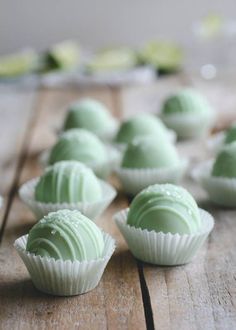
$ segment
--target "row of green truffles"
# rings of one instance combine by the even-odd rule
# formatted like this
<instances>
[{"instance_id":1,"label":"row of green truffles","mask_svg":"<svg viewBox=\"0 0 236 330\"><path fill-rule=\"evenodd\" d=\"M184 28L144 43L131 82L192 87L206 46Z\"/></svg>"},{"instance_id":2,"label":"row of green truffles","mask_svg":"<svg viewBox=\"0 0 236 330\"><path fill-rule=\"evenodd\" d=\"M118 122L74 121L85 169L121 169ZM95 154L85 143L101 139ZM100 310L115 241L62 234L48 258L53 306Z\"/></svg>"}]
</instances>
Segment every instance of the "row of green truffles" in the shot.
<instances>
[{"instance_id":1,"label":"row of green truffles","mask_svg":"<svg viewBox=\"0 0 236 330\"><path fill-rule=\"evenodd\" d=\"M235 168L236 160L236 140L235 142L227 143L222 147L214 159L203 163L196 167L193 171L193 178L204 188L208 195L210 200L214 203L220 206L227 207L236 207L236 166Z\"/></svg>"},{"instance_id":2,"label":"row of green truffles","mask_svg":"<svg viewBox=\"0 0 236 330\"><path fill-rule=\"evenodd\" d=\"M92 219L98 218L116 196L116 190L108 183L99 179L89 167L77 161L62 161L56 163L53 165L46 168L44 172L39 178L35 178L23 184L19 191L20 196L23 202L28 206L38 219L51 212L63 209L68 209L81 211L85 215Z\"/></svg>"},{"instance_id":3,"label":"row of green truffles","mask_svg":"<svg viewBox=\"0 0 236 330\"><path fill-rule=\"evenodd\" d=\"M44 292L56 295L74 295L84 293L92 289L98 285L105 267L115 248L114 239L109 235L104 233L88 218L76 210L64 210L47 214L37 223L33 227L28 234L16 240L15 246L26 266L36 287ZM199 209L194 199L186 190L181 187L169 184L160 185L156 184L145 189L136 196L128 209L123 210L114 215L116 223L134 256L143 261L160 265L176 265L188 263L195 255L213 228L214 221L211 215L205 211Z\"/></svg>"}]
</instances>

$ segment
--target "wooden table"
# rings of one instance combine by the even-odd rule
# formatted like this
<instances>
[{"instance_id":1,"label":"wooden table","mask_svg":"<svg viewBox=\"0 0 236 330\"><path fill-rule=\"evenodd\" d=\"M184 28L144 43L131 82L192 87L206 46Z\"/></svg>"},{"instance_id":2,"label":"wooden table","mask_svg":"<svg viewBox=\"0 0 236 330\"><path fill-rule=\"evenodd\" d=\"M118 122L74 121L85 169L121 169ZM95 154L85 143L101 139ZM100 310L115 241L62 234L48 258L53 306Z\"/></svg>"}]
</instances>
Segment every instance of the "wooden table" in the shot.
<instances>
[{"instance_id":1,"label":"wooden table","mask_svg":"<svg viewBox=\"0 0 236 330\"><path fill-rule=\"evenodd\" d=\"M162 99L173 90L182 85L191 84L196 86L207 95L219 113L221 120L229 121L236 115L236 81L228 76L209 82L204 82L197 78L180 75L160 79L155 84L148 86L117 88L106 87L100 88L29 89L0 86L0 192L6 199L1 213L0 224L1 228L0 237L0 328L5 330L20 329L143 329L211 329L236 329L236 211L216 208L208 202L203 191L187 178L183 183L194 195L200 203L215 216L215 227L207 242L192 263L185 266L173 267L156 267L139 262L133 258L112 219L113 213L127 206L128 202L122 192L97 223L106 231L113 235L117 241L118 247L108 266L98 287L87 294L70 298L54 297L41 293L34 288L26 269L13 247L14 240L27 232L34 223L34 217L18 199L17 191L20 184L42 172L38 162L39 153L53 144L55 140L55 128L62 123L67 104L80 97L88 96L97 98L106 104L115 116L120 118L142 111L152 111L157 110ZM188 155L194 163L209 156L201 141L197 143L192 142L178 145L180 152Z\"/></svg>"}]
</instances>

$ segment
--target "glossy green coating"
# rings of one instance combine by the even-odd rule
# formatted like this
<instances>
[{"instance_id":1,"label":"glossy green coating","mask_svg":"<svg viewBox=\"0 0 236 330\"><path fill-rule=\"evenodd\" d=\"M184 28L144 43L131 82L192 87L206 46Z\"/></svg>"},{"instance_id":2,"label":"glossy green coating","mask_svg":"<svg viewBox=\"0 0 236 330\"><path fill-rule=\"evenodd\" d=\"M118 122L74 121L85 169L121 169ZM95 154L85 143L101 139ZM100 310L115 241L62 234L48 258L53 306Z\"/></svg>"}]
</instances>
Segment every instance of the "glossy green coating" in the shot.
<instances>
[{"instance_id":1,"label":"glossy green coating","mask_svg":"<svg viewBox=\"0 0 236 330\"><path fill-rule=\"evenodd\" d=\"M192 114L196 116L198 116L207 115L212 113L212 110L206 98L198 92L196 90L187 88L188 89L183 89L168 97L165 101L162 108L162 114L164 115L185 114Z\"/></svg>"},{"instance_id":2,"label":"glossy green coating","mask_svg":"<svg viewBox=\"0 0 236 330\"><path fill-rule=\"evenodd\" d=\"M59 161L64 160L76 160L84 163L89 166L95 163L104 163L107 159L107 155L106 150L104 144L100 141L98 137L92 133L83 129L72 129L65 132L60 136L58 141L51 150L49 160L49 164L53 164Z\"/></svg>"},{"instance_id":3,"label":"glossy green coating","mask_svg":"<svg viewBox=\"0 0 236 330\"><path fill-rule=\"evenodd\" d=\"M90 99L83 99L75 103L70 106L68 113L65 119L64 130L67 130L73 128L83 128L93 132L93 133L97 135L101 134L110 130L110 126L114 124L114 120L107 109L104 104L96 100Z\"/></svg>"},{"instance_id":4,"label":"glossy green coating","mask_svg":"<svg viewBox=\"0 0 236 330\"><path fill-rule=\"evenodd\" d=\"M26 250L29 252L42 257L49 257L57 260L86 261L96 259L102 256L104 248L104 242L102 232L96 225L96 224L83 215L79 211L62 210L50 213L33 226L29 233L27 243Z\"/></svg>"},{"instance_id":5,"label":"glossy green coating","mask_svg":"<svg viewBox=\"0 0 236 330\"><path fill-rule=\"evenodd\" d=\"M144 229L151 231L176 234L191 234L195 233L201 229L201 220L196 202L193 198L184 188L170 184L164 184L160 185L157 184L150 186L139 193L132 202L128 213L127 224L134 227Z\"/></svg>"},{"instance_id":6,"label":"glossy green coating","mask_svg":"<svg viewBox=\"0 0 236 330\"><path fill-rule=\"evenodd\" d=\"M161 168L173 166L179 164L179 158L175 146L171 144L168 140L164 139L159 139L154 136L148 136L146 137L138 138L129 143L127 148L125 151L122 162L122 168Z\"/></svg>"},{"instance_id":7,"label":"glossy green coating","mask_svg":"<svg viewBox=\"0 0 236 330\"><path fill-rule=\"evenodd\" d=\"M101 187L99 182L97 178L91 169L80 163L76 161L61 161L47 168L44 174L40 178L36 186L35 191L35 200L46 203L62 203L95 202L101 199L102 195Z\"/></svg>"},{"instance_id":8,"label":"glossy green coating","mask_svg":"<svg viewBox=\"0 0 236 330\"><path fill-rule=\"evenodd\" d=\"M127 120L122 123L120 128L115 139L117 143L127 143L132 142L133 139L137 137L151 135L155 135L162 139L167 138L167 130L165 126L160 119L159 119L155 116L151 114L147 114L143 113L135 116Z\"/></svg>"},{"instance_id":9,"label":"glossy green coating","mask_svg":"<svg viewBox=\"0 0 236 330\"><path fill-rule=\"evenodd\" d=\"M224 141L225 144L231 143L235 141L236 141L236 123L234 123L226 132L225 138Z\"/></svg>"},{"instance_id":10,"label":"glossy green coating","mask_svg":"<svg viewBox=\"0 0 236 330\"><path fill-rule=\"evenodd\" d=\"M224 146L221 150L217 156L215 161L213 165L212 174L213 176L231 178L236 178L236 142L233 142L229 144Z\"/></svg>"}]
</instances>

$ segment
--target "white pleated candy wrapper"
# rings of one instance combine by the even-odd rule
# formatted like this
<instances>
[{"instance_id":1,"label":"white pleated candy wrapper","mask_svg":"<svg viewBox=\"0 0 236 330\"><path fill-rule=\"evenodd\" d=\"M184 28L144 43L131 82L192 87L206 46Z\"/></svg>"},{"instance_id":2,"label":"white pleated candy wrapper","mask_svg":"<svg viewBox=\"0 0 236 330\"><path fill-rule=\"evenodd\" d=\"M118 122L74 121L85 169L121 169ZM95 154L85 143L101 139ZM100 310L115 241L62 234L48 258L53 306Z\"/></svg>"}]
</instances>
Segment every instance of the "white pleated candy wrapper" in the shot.
<instances>
[{"instance_id":1,"label":"white pleated candy wrapper","mask_svg":"<svg viewBox=\"0 0 236 330\"><path fill-rule=\"evenodd\" d=\"M61 296L70 296L85 293L95 288L98 284L101 278L105 268L115 249L115 240L109 235L103 232L104 241L105 245L103 255L102 257L95 260L87 261L70 261L56 260L52 258L37 256L26 251L27 239L28 235L22 236L15 241L14 246L22 259L27 269L36 288L46 293Z\"/></svg>"},{"instance_id":2,"label":"white pleated candy wrapper","mask_svg":"<svg viewBox=\"0 0 236 330\"><path fill-rule=\"evenodd\" d=\"M133 255L138 259L151 264L171 266L185 264L190 262L204 242L214 226L214 219L209 213L201 209L199 209L202 222L202 230L194 234L185 234L183 235L159 232L145 230L127 225L127 217L129 209L125 209L115 214L114 218L119 229L126 241Z\"/></svg>"},{"instance_id":3,"label":"white pleated candy wrapper","mask_svg":"<svg viewBox=\"0 0 236 330\"><path fill-rule=\"evenodd\" d=\"M96 220L108 206L116 196L116 190L109 184L101 180L99 180L102 190L102 199L99 201L91 203L87 202L71 203L47 203L39 202L35 200L35 188L39 178L35 178L22 185L19 191L19 195L22 200L31 210L35 215L37 219L39 219L51 212L64 209L75 210L79 210L83 214L92 220Z\"/></svg>"},{"instance_id":4,"label":"white pleated candy wrapper","mask_svg":"<svg viewBox=\"0 0 236 330\"><path fill-rule=\"evenodd\" d=\"M124 191L129 194L134 195L150 185L157 183L161 184L164 183L178 183L182 178L187 169L188 165L188 159L183 159L185 160L181 160L179 164L167 168L162 168L154 169L156 168L138 169L123 168L121 167L116 169L115 171L122 184Z\"/></svg>"},{"instance_id":5,"label":"white pleated candy wrapper","mask_svg":"<svg viewBox=\"0 0 236 330\"><path fill-rule=\"evenodd\" d=\"M122 156L120 151L119 151L115 148L110 146L106 146L108 158L106 162L102 163L97 163L86 165L90 168L91 168L96 175L98 177L105 180L113 171L116 167L120 165ZM44 169L45 167L49 166L48 163L50 152L50 150L44 150L39 156L39 162Z\"/></svg>"},{"instance_id":6,"label":"white pleated candy wrapper","mask_svg":"<svg viewBox=\"0 0 236 330\"><path fill-rule=\"evenodd\" d=\"M212 176L211 172L213 164L213 159L208 161L200 164L194 168L191 174L194 180L200 184L208 194L210 200L214 203L220 206L227 207L236 207L236 178L228 178Z\"/></svg>"},{"instance_id":7,"label":"white pleated candy wrapper","mask_svg":"<svg viewBox=\"0 0 236 330\"><path fill-rule=\"evenodd\" d=\"M176 131L178 137L179 136L185 138L198 138L204 135L206 135L207 132L213 124L215 120L215 116L213 113L208 116L200 118L198 118L195 116L191 114L191 115L182 114L178 113L179 114L165 115L161 115L160 117L166 125L168 127Z\"/></svg>"}]
</instances>

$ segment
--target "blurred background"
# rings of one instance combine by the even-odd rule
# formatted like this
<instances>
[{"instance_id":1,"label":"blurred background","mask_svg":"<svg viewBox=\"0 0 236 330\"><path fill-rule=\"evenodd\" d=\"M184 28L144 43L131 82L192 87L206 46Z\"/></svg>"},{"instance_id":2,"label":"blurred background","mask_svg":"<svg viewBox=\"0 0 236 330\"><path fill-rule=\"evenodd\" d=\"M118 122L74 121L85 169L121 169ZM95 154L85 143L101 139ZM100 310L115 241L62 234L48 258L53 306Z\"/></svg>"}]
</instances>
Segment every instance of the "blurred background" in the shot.
<instances>
[{"instance_id":1,"label":"blurred background","mask_svg":"<svg viewBox=\"0 0 236 330\"><path fill-rule=\"evenodd\" d=\"M173 42L180 47L183 55L175 69L179 69L180 66L188 70L199 70L204 77L210 79L216 75L216 71L223 69L227 70L236 64L236 35L235 0L220 0L210 1L200 0L196 2L185 0L175 2L168 0L153 1L155 0L142 1L128 0L124 2L112 0L106 0L95 2L90 0L84 1L73 0L61 1L52 0L48 1L43 0L39 1L26 0L22 2L10 0L1 0L0 21L0 55L13 54L26 47L30 47L37 52L43 52L56 44L68 39L78 42L81 49L91 52L106 47L117 47L124 46L139 50L150 42L156 40ZM153 65L153 61L142 59L142 63ZM164 57L171 52L165 48Z\"/></svg>"}]
</instances>

